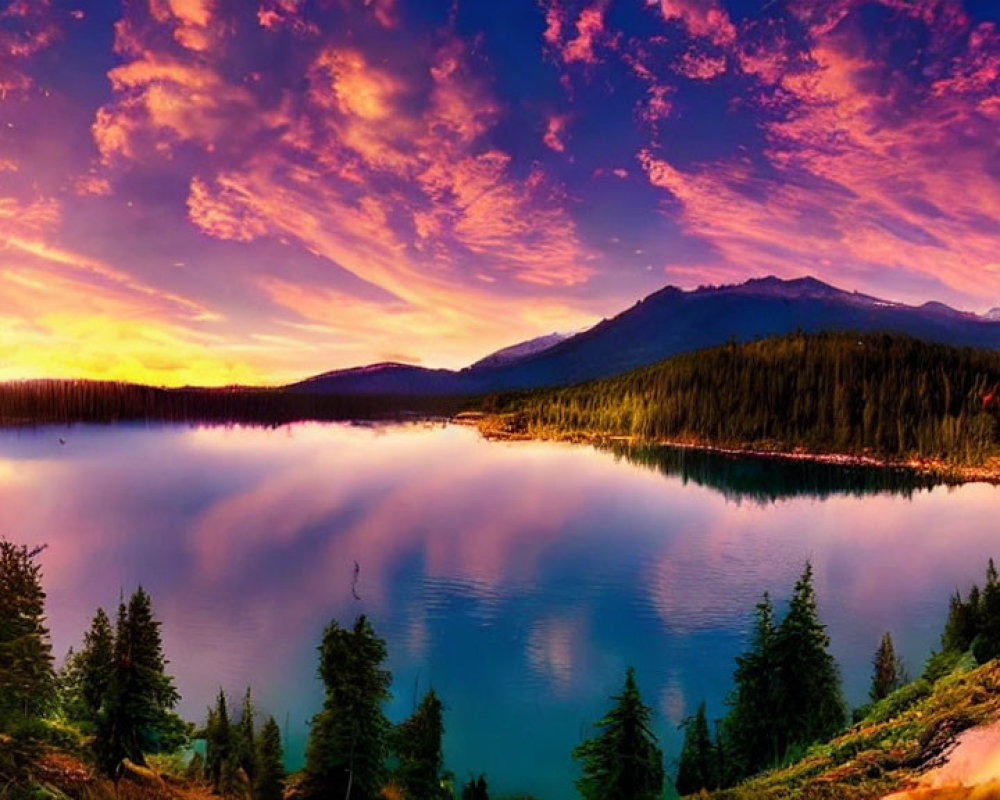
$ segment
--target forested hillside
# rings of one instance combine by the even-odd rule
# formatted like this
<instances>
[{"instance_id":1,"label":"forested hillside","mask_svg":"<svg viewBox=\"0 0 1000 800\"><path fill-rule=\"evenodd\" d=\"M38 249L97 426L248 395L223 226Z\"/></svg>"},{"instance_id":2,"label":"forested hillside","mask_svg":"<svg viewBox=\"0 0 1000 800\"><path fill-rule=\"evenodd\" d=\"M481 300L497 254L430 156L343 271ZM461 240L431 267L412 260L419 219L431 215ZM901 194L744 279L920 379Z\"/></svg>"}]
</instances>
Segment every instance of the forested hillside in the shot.
<instances>
[{"instance_id":1,"label":"forested hillside","mask_svg":"<svg viewBox=\"0 0 1000 800\"><path fill-rule=\"evenodd\" d=\"M482 410L496 415L486 424L501 432L530 435L593 434L779 450L802 448L813 452L864 454L892 458L920 457L972 464L981 463L998 451L998 388L1000 384L1000 353L954 348L887 334L832 334L794 335L743 344L731 344L679 356L623 376L555 390L494 396L483 401Z\"/></svg>"}]
</instances>

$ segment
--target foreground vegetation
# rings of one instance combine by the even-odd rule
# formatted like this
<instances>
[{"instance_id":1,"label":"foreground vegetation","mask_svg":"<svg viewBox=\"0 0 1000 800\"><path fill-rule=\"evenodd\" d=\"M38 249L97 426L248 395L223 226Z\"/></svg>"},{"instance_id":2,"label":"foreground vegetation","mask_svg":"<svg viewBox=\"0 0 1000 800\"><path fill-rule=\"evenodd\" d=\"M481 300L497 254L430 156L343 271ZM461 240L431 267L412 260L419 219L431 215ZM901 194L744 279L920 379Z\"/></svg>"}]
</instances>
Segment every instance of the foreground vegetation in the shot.
<instances>
[{"instance_id":1,"label":"foreground vegetation","mask_svg":"<svg viewBox=\"0 0 1000 800\"><path fill-rule=\"evenodd\" d=\"M172 711L178 700L149 595L140 588L120 601L114 624L103 608L97 611L80 647L56 673L44 617L45 596L36 551L0 539L0 798L15 800L188 800L216 796L255 800L377 800L490 800L484 775L457 784L443 760L443 702L431 689L409 718L394 724L384 714L391 684L386 647L363 614L349 628L331 620L319 646L319 675L325 687L324 705L312 720L304 770L286 775L281 730L271 717L261 727L249 688L238 712L222 689L200 728L183 721ZM909 782L916 771L941 758L960 731L1000 717L1000 579L991 560L984 585L952 598L939 652L932 654L918 679L910 681L887 632L875 651L869 703L854 711L850 728L839 675L820 616L809 563L793 588L784 617L778 622L768 593L757 604L749 649L737 659L727 716L710 732L704 704L682 726L686 735L675 780L681 794L713 794L721 800L874 799ZM572 756L581 764L577 788L583 800L659 800L672 788L652 725L653 710L642 701L636 674L629 668L622 691Z\"/></svg>"},{"instance_id":2,"label":"foreground vegetation","mask_svg":"<svg viewBox=\"0 0 1000 800\"><path fill-rule=\"evenodd\" d=\"M479 424L488 435L569 438L630 437L640 441L665 441L743 450L855 455L888 461L935 460L947 465L991 466L1000 455L1000 397L1000 352L945 347L891 334L798 334L744 344L732 344L683 355L622 376L566 388L493 396L477 406L486 416Z\"/></svg>"},{"instance_id":3,"label":"foreground vegetation","mask_svg":"<svg viewBox=\"0 0 1000 800\"><path fill-rule=\"evenodd\" d=\"M729 789L711 792L713 800L875 800L912 782L915 775L942 756L961 731L996 719L1000 713L1000 663L994 661L974 669L971 660L964 660L934 683L921 679L900 689L872 707L863 719L846 732L808 750L802 758L785 767L772 770ZM965 793L955 790L951 798L966 797Z\"/></svg>"},{"instance_id":4,"label":"foreground vegetation","mask_svg":"<svg viewBox=\"0 0 1000 800\"><path fill-rule=\"evenodd\" d=\"M844 708L836 666L827 651L829 642L818 614L809 565L796 585L785 618L776 625L770 597L766 592L756 609L749 649L737 659L733 691L726 701L730 710L712 738L702 703L695 715L684 721L685 738L676 784L681 795L714 789L713 797L729 800L812 798L879 798L908 781L917 770L940 758L961 730L1000 718L1000 581L993 560L989 560L984 587L972 586L965 601L958 592L952 597L940 649L930 655L919 678L911 681L887 631L875 650L868 704L853 710L853 725L844 733Z\"/></svg>"}]
</instances>

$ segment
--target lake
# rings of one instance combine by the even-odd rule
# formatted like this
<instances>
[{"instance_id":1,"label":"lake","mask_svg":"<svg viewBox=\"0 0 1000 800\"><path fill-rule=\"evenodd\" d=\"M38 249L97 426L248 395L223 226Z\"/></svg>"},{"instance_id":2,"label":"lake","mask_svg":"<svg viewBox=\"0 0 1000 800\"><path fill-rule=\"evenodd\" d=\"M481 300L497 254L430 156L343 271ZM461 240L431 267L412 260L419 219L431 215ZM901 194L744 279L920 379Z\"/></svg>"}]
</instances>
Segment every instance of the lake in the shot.
<instances>
[{"instance_id":1,"label":"lake","mask_svg":"<svg viewBox=\"0 0 1000 800\"><path fill-rule=\"evenodd\" d=\"M542 800L574 798L571 751L605 710L633 664L645 699L657 711L656 725L671 771L681 743L677 724L705 698L711 719L722 715L736 655L743 649L754 604L765 589L772 592L780 611L807 559L813 562L820 605L851 703L865 700L873 652L887 629L914 674L937 641L951 592L981 579L989 556L1000 556L998 488L975 483L956 488L922 485L900 473L741 459L647 448L626 454L567 444L486 442L469 428L426 424L383 426L303 424L273 429L137 426L21 429L0 432L0 534L20 544L49 544L42 557L54 649L60 658L81 636L98 605L110 609L140 582L151 594L186 718L201 722L220 685L238 702L246 685L287 732L289 765L300 766L309 719L322 704L315 649L331 617L348 626L363 611L387 642L394 687L388 716L400 721L432 685L445 702L445 757L459 781L484 771L493 793L530 792Z\"/></svg>"}]
</instances>

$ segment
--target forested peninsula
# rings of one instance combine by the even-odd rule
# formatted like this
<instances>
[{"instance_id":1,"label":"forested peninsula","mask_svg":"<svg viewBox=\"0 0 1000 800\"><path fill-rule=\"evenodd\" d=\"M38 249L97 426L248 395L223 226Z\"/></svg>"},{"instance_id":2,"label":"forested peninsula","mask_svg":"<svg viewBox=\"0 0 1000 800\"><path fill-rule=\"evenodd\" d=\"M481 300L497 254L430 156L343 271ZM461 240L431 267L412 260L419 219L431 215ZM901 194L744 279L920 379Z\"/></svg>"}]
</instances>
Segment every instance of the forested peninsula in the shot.
<instances>
[{"instance_id":1,"label":"forested peninsula","mask_svg":"<svg viewBox=\"0 0 1000 800\"><path fill-rule=\"evenodd\" d=\"M492 438L536 438L587 441L628 440L637 444L659 443L750 454L882 465L904 465L954 478L1000 480L1000 353L968 348L955 348L890 334L827 333L811 335L795 334L743 344L735 343L682 355L615 378L555 389L497 395L479 399L473 412L459 416Z\"/></svg>"}]
</instances>

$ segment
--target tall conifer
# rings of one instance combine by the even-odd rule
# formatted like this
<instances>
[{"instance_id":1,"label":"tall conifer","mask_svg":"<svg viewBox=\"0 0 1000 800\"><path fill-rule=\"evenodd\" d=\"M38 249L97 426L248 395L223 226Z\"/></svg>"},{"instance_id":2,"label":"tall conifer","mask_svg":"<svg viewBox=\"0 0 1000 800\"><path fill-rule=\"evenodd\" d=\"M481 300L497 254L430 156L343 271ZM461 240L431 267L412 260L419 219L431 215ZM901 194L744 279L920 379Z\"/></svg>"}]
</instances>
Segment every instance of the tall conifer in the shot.
<instances>
[{"instance_id":1,"label":"tall conifer","mask_svg":"<svg viewBox=\"0 0 1000 800\"><path fill-rule=\"evenodd\" d=\"M0 539L0 729L17 720L38 716L47 710L55 698L56 683L48 629L45 623L45 594L41 584L41 569L35 558L38 552Z\"/></svg>"},{"instance_id":2,"label":"tall conifer","mask_svg":"<svg viewBox=\"0 0 1000 800\"><path fill-rule=\"evenodd\" d=\"M341 628L335 620L326 627L320 649L320 676L327 687L323 710L313 719L307 750L303 794L306 800L319 800L334 797L350 800L375 800L382 786L390 725L383 712L383 705L389 698L390 673L381 667L387 656L385 642L376 635L366 616L360 615L351 630Z\"/></svg>"},{"instance_id":3,"label":"tall conifer","mask_svg":"<svg viewBox=\"0 0 1000 800\"><path fill-rule=\"evenodd\" d=\"M441 795L441 772L443 764L442 739L443 735L442 704L432 688L410 718L401 723L393 732L393 748L399 760L396 776L408 797L432 799Z\"/></svg>"},{"instance_id":4,"label":"tall conifer","mask_svg":"<svg viewBox=\"0 0 1000 800\"><path fill-rule=\"evenodd\" d=\"M257 740L257 753L256 758L257 770L254 781L254 800L283 800L285 777L284 758L280 730L273 717L269 717L263 727Z\"/></svg>"},{"instance_id":5,"label":"tall conifer","mask_svg":"<svg viewBox=\"0 0 1000 800\"><path fill-rule=\"evenodd\" d=\"M778 668L776 652L777 629L770 595L765 592L756 608L752 635L749 650L736 659L737 667L734 674L735 688L728 700L731 710L725 721L726 775L720 776L723 783L752 774L778 761L781 755L782 741L777 719L778 693Z\"/></svg>"},{"instance_id":6,"label":"tall conifer","mask_svg":"<svg viewBox=\"0 0 1000 800\"><path fill-rule=\"evenodd\" d=\"M613 698L615 705L610 712L597 723L598 735L581 743L573 752L573 757L582 762L583 776L575 783L584 800L655 800L662 794L664 779L662 755L651 727L652 710L643 703L635 678L634 668L629 667L622 695Z\"/></svg>"},{"instance_id":7,"label":"tall conifer","mask_svg":"<svg viewBox=\"0 0 1000 800\"><path fill-rule=\"evenodd\" d=\"M187 728L171 710L179 698L172 679L166 672L167 661L163 652L159 623L153 615L149 595L139 586L127 603L120 603L115 630L114 665L98 718L95 745L100 765L108 774L115 774L121 761L126 758L138 764L145 764L145 754L173 750L184 742Z\"/></svg>"},{"instance_id":8,"label":"tall conifer","mask_svg":"<svg viewBox=\"0 0 1000 800\"><path fill-rule=\"evenodd\" d=\"M778 726L783 735L783 749L808 745L818 740L828 738L840 729L845 719L845 704L841 693L838 668L829 650L830 640L819 618L811 563L807 562L803 573L794 588L788 611L777 630L775 645L778 684Z\"/></svg>"},{"instance_id":9,"label":"tall conifer","mask_svg":"<svg viewBox=\"0 0 1000 800\"><path fill-rule=\"evenodd\" d=\"M872 701L876 702L883 699L901 687L905 681L903 665L896 653L890 632L886 632L882 638L873 660L873 673L869 696Z\"/></svg>"},{"instance_id":10,"label":"tall conifer","mask_svg":"<svg viewBox=\"0 0 1000 800\"><path fill-rule=\"evenodd\" d=\"M706 714L706 705L702 701L695 715L687 718L682 724L685 734L675 786L679 794L686 795L714 788L718 785L718 760L716 748L711 739Z\"/></svg>"}]
</instances>

